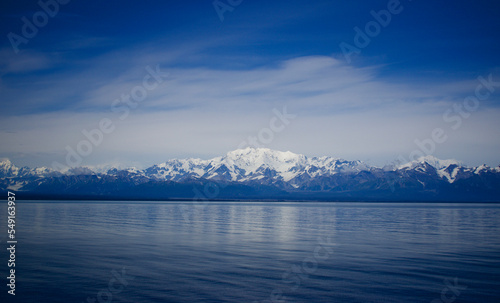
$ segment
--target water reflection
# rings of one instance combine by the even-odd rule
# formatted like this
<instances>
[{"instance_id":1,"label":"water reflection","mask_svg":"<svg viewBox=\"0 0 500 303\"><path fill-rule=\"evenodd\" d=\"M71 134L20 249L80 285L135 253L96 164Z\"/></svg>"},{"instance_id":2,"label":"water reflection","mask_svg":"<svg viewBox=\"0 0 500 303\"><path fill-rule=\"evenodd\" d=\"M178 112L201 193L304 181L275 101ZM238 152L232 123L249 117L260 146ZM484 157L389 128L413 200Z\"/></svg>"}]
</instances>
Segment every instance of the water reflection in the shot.
<instances>
[{"instance_id":1,"label":"water reflection","mask_svg":"<svg viewBox=\"0 0 500 303\"><path fill-rule=\"evenodd\" d=\"M306 203L220 202L199 205L188 202L61 202L53 203L25 202L18 206L18 236L23 248L20 252L22 274L20 288L28 297L27 301L48 302L81 302L107 284L111 271L127 266L136 277L133 287L128 288L115 300L125 302L250 302L267 299L274 289L283 290L289 302L360 302L383 301L410 302L416 297L428 302L436 298L443 287L443 277L457 277L469 287L459 296L462 302L497 302L500 294L495 285L500 272L500 207L496 204L417 204L395 203ZM317 270L301 279L300 287L292 290L282 279L283 274L295 267L301 268L303 260L312 257L318 245L318 238L331 238L333 254L326 259L317 262ZM6 224L6 207L0 210L0 224ZM2 240L6 242L6 234L2 234ZM46 297L52 300L38 300Z\"/></svg>"}]
</instances>

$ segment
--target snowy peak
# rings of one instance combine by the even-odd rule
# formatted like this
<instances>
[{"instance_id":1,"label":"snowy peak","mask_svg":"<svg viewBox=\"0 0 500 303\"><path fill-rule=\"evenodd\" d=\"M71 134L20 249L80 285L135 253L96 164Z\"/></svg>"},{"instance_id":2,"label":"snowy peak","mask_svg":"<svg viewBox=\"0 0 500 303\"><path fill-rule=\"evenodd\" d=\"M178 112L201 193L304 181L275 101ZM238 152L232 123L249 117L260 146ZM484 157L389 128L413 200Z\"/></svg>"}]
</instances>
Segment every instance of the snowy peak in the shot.
<instances>
[{"instance_id":1,"label":"snowy peak","mask_svg":"<svg viewBox=\"0 0 500 303\"><path fill-rule=\"evenodd\" d=\"M431 155L426 155L428 156L418 158L417 160L413 161L410 162L400 166L399 169L403 169L408 168L413 169L417 167L422 165L427 164L433 167L437 170L440 170L447 167L451 165L454 165L461 166L461 163L459 161L452 159L442 160L435 157Z\"/></svg>"},{"instance_id":2,"label":"snowy peak","mask_svg":"<svg viewBox=\"0 0 500 303\"><path fill-rule=\"evenodd\" d=\"M271 199L281 198L292 199L326 199L351 201L355 197L368 200L421 201L498 201L500 194L500 167L491 168L485 165L474 167L465 167L455 160L440 160L431 156L427 156L398 167L387 167L381 168L367 165L361 161L350 161L332 157L308 157L304 155L262 148L246 148L229 152L225 155L206 160L198 159L175 159L143 169L111 166L89 167L75 167L62 172L43 167L37 168L17 167L7 159L0 160L0 191L15 190L33 194L50 195L65 197L94 195L98 197L112 196L121 198L125 196L140 199L193 199L193 188L213 185L213 182L222 184L217 198L230 199L252 199L256 198Z\"/></svg>"},{"instance_id":3,"label":"snowy peak","mask_svg":"<svg viewBox=\"0 0 500 303\"><path fill-rule=\"evenodd\" d=\"M480 166L475 169L474 172L475 174L479 174L484 172L488 172L492 170L490 167L485 164L484 164Z\"/></svg>"},{"instance_id":4,"label":"snowy peak","mask_svg":"<svg viewBox=\"0 0 500 303\"><path fill-rule=\"evenodd\" d=\"M0 158L0 167L4 165L12 165L11 161L7 158Z\"/></svg>"},{"instance_id":5,"label":"snowy peak","mask_svg":"<svg viewBox=\"0 0 500 303\"><path fill-rule=\"evenodd\" d=\"M221 160L219 165L223 165L228 169L227 174L231 176L231 181L243 181L268 179L277 182L281 181L288 182L294 182L298 180L303 180L326 175L331 175L342 172L346 173L353 172L358 172L362 170L368 170L372 169L360 161L346 161L341 159L330 157L317 157L309 158L301 154L297 154L286 150L286 152L273 150L266 148L247 148L233 151L228 153Z\"/></svg>"},{"instance_id":6,"label":"snowy peak","mask_svg":"<svg viewBox=\"0 0 500 303\"><path fill-rule=\"evenodd\" d=\"M268 161L285 163L290 162L297 161L305 157L302 155L296 154L289 151L285 152L273 150L266 148L255 148L247 147L249 148L235 150L227 153L225 158L235 160L245 160L254 162L257 161Z\"/></svg>"},{"instance_id":7,"label":"snowy peak","mask_svg":"<svg viewBox=\"0 0 500 303\"><path fill-rule=\"evenodd\" d=\"M276 151L265 148L247 148L245 149L241 149L230 152L222 159L222 163L229 167L236 167L245 171L247 175L251 173L255 173L260 169L264 169L268 168L276 171L280 173L284 173L290 171L293 167L304 166L307 160L305 156L293 153L288 151L286 152Z\"/></svg>"},{"instance_id":8,"label":"snowy peak","mask_svg":"<svg viewBox=\"0 0 500 303\"><path fill-rule=\"evenodd\" d=\"M210 164L208 160L195 159L191 158L189 159L174 159L148 168L144 170L145 175L151 177L161 180L165 180L180 181L184 180L188 178L199 178L203 176L208 165Z\"/></svg>"},{"instance_id":9,"label":"snowy peak","mask_svg":"<svg viewBox=\"0 0 500 303\"><path fill-rule=\"evenodd\" d=\"M498 173L500 170L490 168L486 165L482 165L478 167L468 167L463 165L458 161L453 159L441 160L433 156L425 156L427 157L422 157L415 161L410 162L399 167L400 170L411 170L426 173L436 173L441 179L446 181L449 183L455 183L457 180L469 178L474 175L479 175L487 173Z\"/></svg>"},{"instance_id":10,"label":"snowy peak","mask_svg":"<svg viewBox=\"0 0 500 303\"><path fill-rule=\"evenodd\" d=\"M174 159L149 168L144 171L146 175L161 180L177 181L187 179L209 179L227 181L245 182L255 180L260 180L270 182L288 182L296 177L307 178L333 174L340 172L352 172L371 169L360 161L347 161L331 157L309 158L303 155L287 151L286 152L273 150L266 148L246 148L228 152L225 156L213 158L208 160L194 159Z\"/></svg>"},{"instance_id":11,"label":"snowy peak","mask_svg":"<svg viewBox=\"0 0 500 303\"><path fill-rule=\"evenodd\" d=\"M19 171L19 167L18 169L10 160L6 158L2 158L1 160L0 158L0 177L4 177L8 176L17 175Z\"/></svg>"},{"instance_id":12,"label":"snowy peak","mask_svg":"<svg viewBox=\"0 0 500 303\"><path fill-rule=\"evenodd\" d=\"M313 183L318 188L325 189L324 182L335 182L331 180L358 180L358 182L366 182L365 178L374 178L381 182L387 174L398 175L402 178L417 178L420 183L424 180L433 180L450 184L462 179L466 179L472 176L482 176L500 173L500 167L491 168L485 165L474 168L466 167L455 160L441 160L431 156L426 156L398 167L380 168L368 165L361 161L350 161L327 156L317 157L310 157L288 151L278 151L265 148L246 148L232 151L223 156L206 160L194 158L184 159L173 159L142 170L134 167L128 168L117 165L111 165L95 167L80 167L72 168L64 172L59 172L44 167L31 169L27 167L18 168L7 159L0 159L0 178L15 178L35 180L50 177L71 176L80 175L84 176L95 175L99 177L108 176L115 178L130 178L136 180L172 181L177 182L190 182L194 180L209 180L227 182L254 183L272 186L303 188L310 187Z\"/></svg>"},{"instance_id":13,"label":"snowy peak","mask_svg":"<svg viewBox=\"0 0 500 303\"><path fill-rule=\"evenodd\" d=\"M266 165L273 168L278 168L284 165L296 164L305 162L305 156L293 153L289 151L285 152L271 150L266 148L247 148L237 150L227 153L227 155L222 159L229 164L236 165L242 168L250 168L252 167Z\"/></svg>"}]
</instances>

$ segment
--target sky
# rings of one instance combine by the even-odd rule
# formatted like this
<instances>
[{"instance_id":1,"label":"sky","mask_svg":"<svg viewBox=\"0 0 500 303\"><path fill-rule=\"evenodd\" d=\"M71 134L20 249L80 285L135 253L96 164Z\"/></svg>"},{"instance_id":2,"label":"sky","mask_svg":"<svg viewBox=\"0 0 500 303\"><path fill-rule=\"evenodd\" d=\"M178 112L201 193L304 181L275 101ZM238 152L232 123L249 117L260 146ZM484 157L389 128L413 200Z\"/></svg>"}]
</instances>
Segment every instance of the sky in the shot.
<instances>
[{"instance_id":1,"label":"sky","mask_svg":"<svg viewBox=\"0 0 500 303\"><path fill-rule=\"evenodd\" d=\"M459 1L420 0L312 1L298 0L276 1L245 0L161 1L96 1L58 0L25 1L3 0L0 5L0 158L9 158L15 165L39 166L118 165L146 167L174 158L198 157L208 159L245 146L262 147L314 156L332 156L380 166L407 161L426 155L458 160L465 164L499 166L500 160L500 2L491 0Z\"/></svg>"}]
</instances>

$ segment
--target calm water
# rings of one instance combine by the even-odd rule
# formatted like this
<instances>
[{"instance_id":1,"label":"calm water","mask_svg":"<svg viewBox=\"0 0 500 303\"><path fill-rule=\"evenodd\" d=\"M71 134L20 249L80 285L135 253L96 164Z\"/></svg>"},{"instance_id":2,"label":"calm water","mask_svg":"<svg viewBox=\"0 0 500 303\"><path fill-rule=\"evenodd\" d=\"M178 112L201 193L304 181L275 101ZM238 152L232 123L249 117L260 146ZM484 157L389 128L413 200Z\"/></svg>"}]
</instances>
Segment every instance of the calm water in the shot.
<instances>
[{"instance_id":1,"label":"calm water","mask_svg":"<svg viewBox=\"0 0 500 303\"><path fill-rule=\"evenodd\" d=\"M19 202L17 206L17 287L15 299L6 295L7 287L2 287L0 302L183 302L474 302L500 302L500 204L312 203L213 203L207 206L196 206L188 202L59 202L55 203ZM6 204L0 211L2 250L1 254L3 285L7 284L6 221Z\"/></svg>"}]
</instances>

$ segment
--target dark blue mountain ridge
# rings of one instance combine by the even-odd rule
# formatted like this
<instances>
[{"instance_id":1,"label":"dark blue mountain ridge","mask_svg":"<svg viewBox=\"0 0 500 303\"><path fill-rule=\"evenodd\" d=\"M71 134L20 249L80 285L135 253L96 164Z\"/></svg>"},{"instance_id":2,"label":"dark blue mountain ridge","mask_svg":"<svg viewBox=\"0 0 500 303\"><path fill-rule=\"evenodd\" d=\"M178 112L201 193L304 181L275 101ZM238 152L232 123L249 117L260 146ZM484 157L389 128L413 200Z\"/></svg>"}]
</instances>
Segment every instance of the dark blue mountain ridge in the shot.
<instances>
[{"instance_id":1,"label":"dark blue mountain ridge","mask_svg":"<svg viewBox=\"0 0 500 303\"><path fill-rule=\"evenodd\" d=\"M110 167L102 168L80 167L59 171L43 167L39 168L17 167L7 159L0 160L0 192L14 191L27 198L62 199L117 199L166 200L175 199L202 200L237 199L362 201L447 201L500 202L500 167L467 167L454 160L440 160L432 156L427 156L403 165L380 167L371 166L359 161L351 161L330 157L308 157L290 152L284 152L261 148L248 148L232 151L223 156L207 160L197 159L175 159L143 169Z\"/></svg>"}]
</instances>

